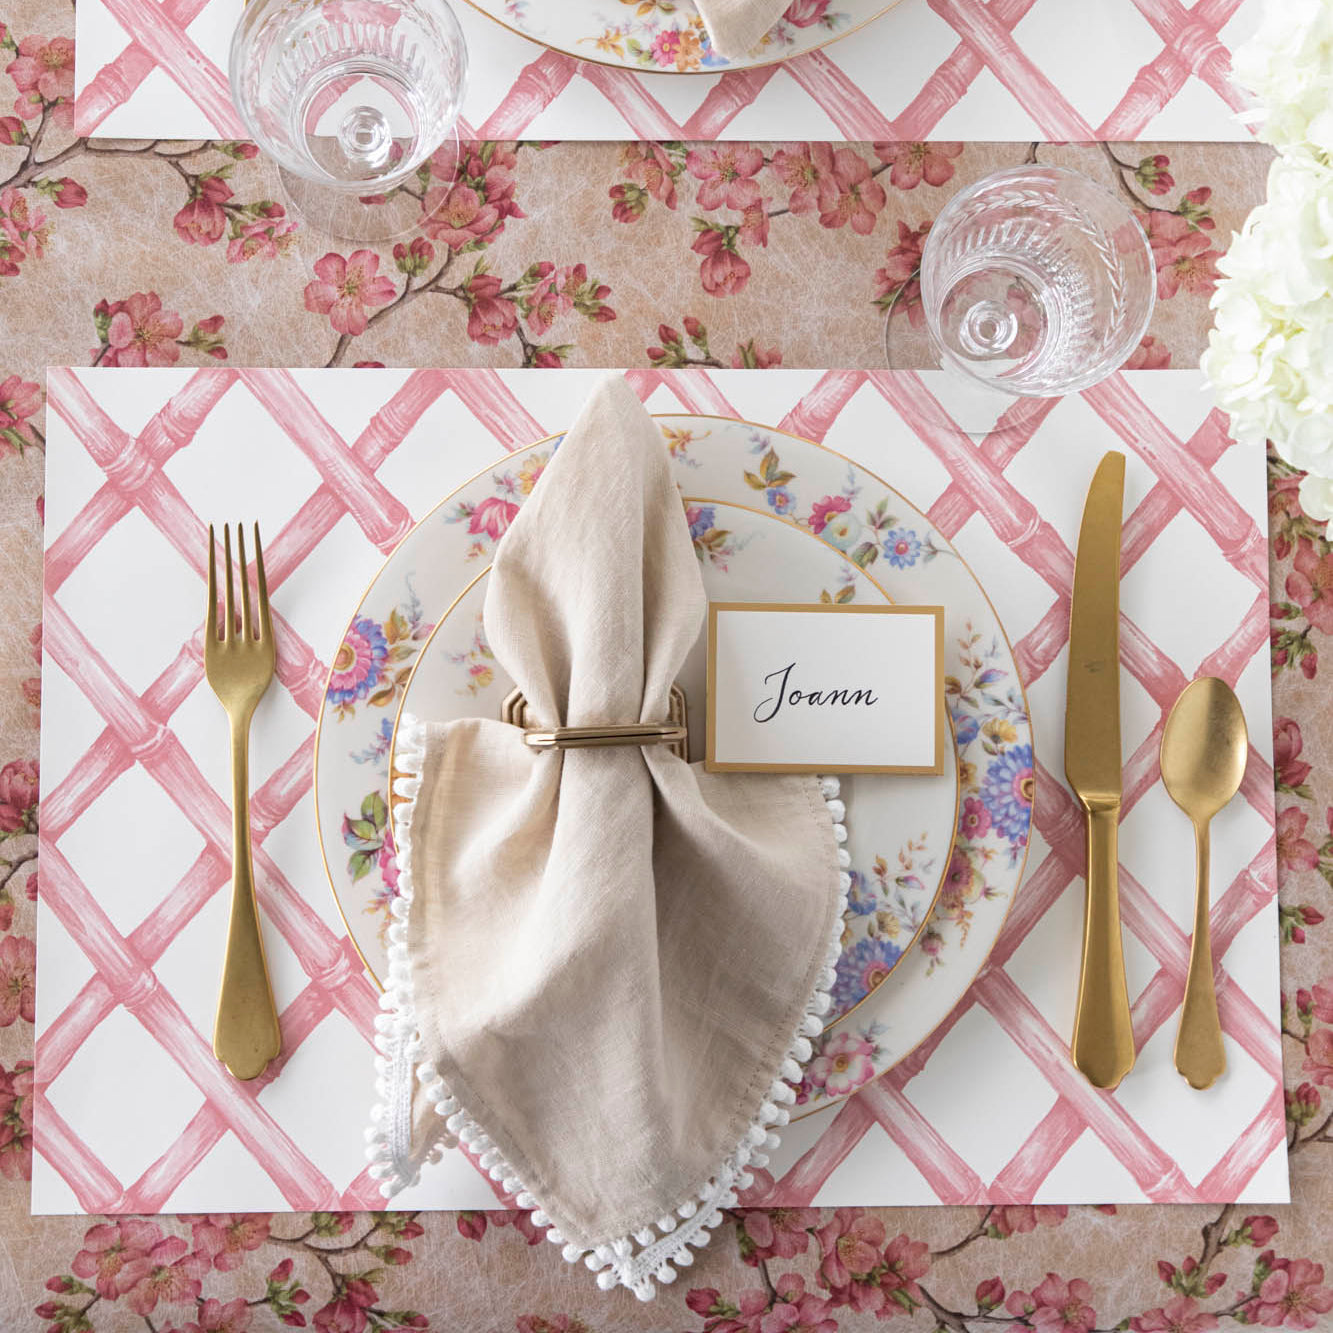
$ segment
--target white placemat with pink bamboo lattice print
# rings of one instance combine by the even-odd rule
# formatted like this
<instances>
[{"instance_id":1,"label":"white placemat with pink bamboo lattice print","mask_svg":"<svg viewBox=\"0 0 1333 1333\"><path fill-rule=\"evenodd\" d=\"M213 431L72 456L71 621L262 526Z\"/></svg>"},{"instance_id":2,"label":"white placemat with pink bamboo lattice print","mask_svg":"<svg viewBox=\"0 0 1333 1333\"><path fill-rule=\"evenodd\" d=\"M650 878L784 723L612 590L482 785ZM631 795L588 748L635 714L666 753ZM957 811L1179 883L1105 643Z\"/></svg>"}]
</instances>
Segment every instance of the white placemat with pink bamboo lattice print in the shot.
<instances>
[{"instance_id":1,"label":"white placemat with pink bamboo lattice print","mask_svg":"<svg viewBox=\"0 0 1333 1333\"><path fill-rule=\"evenodd\" d=\"M47 474L34 1212L155 1212L379 1207L362 1152L378 997L343 929L320 857L311 784L313 735L329 664L363 589L414 522L464 480L572 421L598 372L52 369ZM738 415L822 442L888 480L928 514L981 578L1014 644L1034 720L1037 799L1027 876L986 966L947 1021L905 1061L836 1109L792 1124L756 1198L826 1204L1286 1200L1287 1184L1281 1075L1263 456L1232 445L1195 372L1125 373L978 443L953 425L931 374L846 372L642 371L628 377L654 411ZM1140 1059L1115 1095L1094 1091L1068 1064L1083 894L1081 820L1060 776L1071 557L1087 483L1105 448L1129 454L1123 584L1125 815L1120 844L1125 947ZM228 767L222 714L201 673L207 522L259 520L279 640L278 678L260 708L252 751L256 869L284 1038L283 1057L255 1084L235 1083L211 1055L210 1037L229 892ZM1211 1092L1193 1093L1171 1068L1192 909L1192 839L1160 783L1156 754L1166 713L1188 678L1212 672L1234 682L1248 715L1252 745L1244 791L1215 824L1213 935L1230 1072ZM399 1200L405 1206L496 1207L495 1194L458 1152ZM934 976L949 976L947 938Z\"/></svg>"},{"instance_id":2,"label":"white placemat with pink bamboo lattice print","mask_svg":"<svg viewBox=\"0 0 1333 1333\"><path fill-rule=\"evenodd\" d=\"M887 13L829 45L776 65L716 73L654 74L588 61L534 43L460 0L455 2L470 50L471 69L462 127L463 136L492 139L807 139L915 141L930 138L966 140L1231 140L1249 137L1236 115L1246 102L1230 75L1231 54L1257 23L1261 0L1088 0L1075 7L1063 0L903 0ZM243 138L247 136L227 92L227 52L243 0L80 0L77 10L76 125L79 134L131 138Z\"/></svg>"}]
</instances>

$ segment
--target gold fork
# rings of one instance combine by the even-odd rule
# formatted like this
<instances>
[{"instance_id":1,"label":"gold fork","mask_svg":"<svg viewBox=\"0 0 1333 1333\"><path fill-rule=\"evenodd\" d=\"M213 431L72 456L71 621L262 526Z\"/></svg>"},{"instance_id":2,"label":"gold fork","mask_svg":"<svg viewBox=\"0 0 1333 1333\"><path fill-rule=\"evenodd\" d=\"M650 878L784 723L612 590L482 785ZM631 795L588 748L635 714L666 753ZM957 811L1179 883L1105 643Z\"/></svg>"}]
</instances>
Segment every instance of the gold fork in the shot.
<instances>
[{"instance_id":1,"label":"gold fork","mask_svg":"<svg viewBox=\"0 0 1333 1333\"><path fill-rule=\"evenodd\" d=\"M219 633L215 534L209 527L208 616L203 659L207 678L230 721L233 798L233 877L230 921L214 1031L213 1051L235 1077L244 1081L257 1077L280 1052L281 1036L267 965L254 888L249 817L248 743L252 716L274 673L275 649L258 525L254 526L258 632L253 630L243 530L238 524L237 539L241 590L239 635L237 627L229 524L224 526L225 599Z\"/></svg>"}]
</instances>

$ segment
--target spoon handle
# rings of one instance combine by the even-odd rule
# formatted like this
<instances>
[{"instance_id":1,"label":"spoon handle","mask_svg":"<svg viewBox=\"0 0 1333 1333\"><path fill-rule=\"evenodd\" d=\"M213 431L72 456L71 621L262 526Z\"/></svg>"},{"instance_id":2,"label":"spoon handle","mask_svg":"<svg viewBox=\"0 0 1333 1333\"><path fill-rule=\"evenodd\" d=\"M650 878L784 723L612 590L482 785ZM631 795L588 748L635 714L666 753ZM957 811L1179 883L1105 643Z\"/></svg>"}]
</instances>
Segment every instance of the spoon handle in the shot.
<instances>
[{"instance_id":1,"label":"spoon handle","mask_svg":"<svg viewBox=\"0 0 1333 1333\"><path fill-rule=\"evenodd\" d=\"M1174 1053L1175 1067L1193 1088L1202 1089L1209 1087L1225 1072L1226 1060L1215 994L1209 918L1210 906L1210 847L1208 822L1195 822L1197 875L1194 931L1183 1006Z\"/></svg>"}]
</instances>

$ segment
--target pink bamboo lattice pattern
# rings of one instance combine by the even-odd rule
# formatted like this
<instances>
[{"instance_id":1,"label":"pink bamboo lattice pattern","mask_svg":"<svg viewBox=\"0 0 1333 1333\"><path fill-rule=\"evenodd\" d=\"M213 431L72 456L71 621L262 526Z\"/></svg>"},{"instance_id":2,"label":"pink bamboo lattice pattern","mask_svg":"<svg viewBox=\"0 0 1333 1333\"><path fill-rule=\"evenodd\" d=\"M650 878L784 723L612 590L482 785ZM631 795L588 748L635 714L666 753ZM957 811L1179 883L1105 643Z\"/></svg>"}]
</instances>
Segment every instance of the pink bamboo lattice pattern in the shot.
<instances>
[{"instance_id":1,"label":"pink bamboo lattice pattern","mask_svg":"<svg viewBox=\"0 0 1333 1333\"><path fill-rule=\"evenodd\" d=\"M836 138L859 140L982 139L1104 140L1245 138L1235 114L1245 103L1230 74L1230 51L1256 19L1257 0L1089 0L1074 19L1065 0L903 0L895 9L844 40L777 66L682 78L596 64L535 45L464 4L459 7L473 62L463 132L487 138L637 139ZM226 90L227 43L241 0L88 0L79 6L76 123L79 134L130 137L236 137L243 134Z\"/></svg>"},{"instance_id":2,"label":"pink bamboo lattice pattern","mask_svg":"<svg viewBox=\"0 0 1333 1333\"><path fill-rule=\"evenodd\" d=\"M377 999L333 908L314 833L311 750L326 666L360 590L411 524L464 477L564 425L594 372L549 377L482 371L195 371L51 371L46 540L44 774L34 1210L95 1213L375 1207L360 1155ZM923 375L633 371L630 380L653 407L767 419L849 455L901 485L980 574L1010 634L1027 685L1038 739L1036 827L1026 881L977 983L926 1043L837 1112L794 1127L775 1166L772 1201L841 1203L1279 1200L1287 1194L1279 1038L1262 458L1240 454L1186 371L1120 377L978 443L961 433ZM1116 1097L1093 1091L1069 1066L1066 1050L1081 894L1081 821L1057 774L1072 557L1070 545L1091 465L1108 446L1131 455L1123 569L1126 769L1121 885L1140 1065ZM254 515L263 523L280 644L279 679L264 706L255 757L255 859L283 1024L284 1057L255 1085L232 1082L208 1049L230 869L224 732L200 664L206 523ZM1185 681L1206 671L1235 682L1249 711L1253 749L1246 784L1215 851L1214 937L1231 1075L1205 1105L1169 1069L1187 958L1191 849L1162 790L1155 756L1165 714ZM481 1206L491 1197L480 1177L455 1165L417 1188L422 1205Z\"/></svg>"}]
</instances>

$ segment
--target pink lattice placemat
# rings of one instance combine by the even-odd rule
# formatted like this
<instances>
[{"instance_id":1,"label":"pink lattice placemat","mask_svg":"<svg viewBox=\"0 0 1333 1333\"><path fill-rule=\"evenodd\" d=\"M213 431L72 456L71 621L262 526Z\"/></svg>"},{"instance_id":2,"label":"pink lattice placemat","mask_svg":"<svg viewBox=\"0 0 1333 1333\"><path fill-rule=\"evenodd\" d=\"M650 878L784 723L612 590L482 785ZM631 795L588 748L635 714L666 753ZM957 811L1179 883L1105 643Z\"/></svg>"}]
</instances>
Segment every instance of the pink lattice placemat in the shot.
<instances>
[{"instance_id":1,"label":"pink lattice placemat","mask_svg":"<svg viewBox=\"0 0 1333 1333\"><path fill-rule=\"evenodd\" d=\"M1249 136L1235 115L1246 103L1230 77L1230 54L1256 23L1260 0L1090 0L1074 8L1061 0L904 0L888 13L839 41L780 65L718 74L657 75L594 64L536 45L461 2L457 5L472 63L462 132L479 138L652 139L1049 140L1234 140ZM76 126L80 134L127 138L244 138L246 133L229 99L226 72L228 44L243 0L82 0L77 9Z\"/></svg>"},{"instance_id":2,"label":"pink lattice placemat","mask_svg":"<svg viewBox=\"0 0 1333 1333\"><path fill-rule=\"evenodd\" d=\"M194 1212L377 1207L362 1155L377 999L335 911L315 835L311 743L328 665L362 589L412 523L465 478L571 421L598 372L190 370L51 370L47 474L34 1212ZM1028 874L992 956L966 997L926 1044L839 1109L792 1125L774 1165L770 1202L835 1204L1284 1200L1288 1194L1281 1077L1263 456L1232 445L1192 371L1124 374L980 445L959 432L933 394L935 379L910 373L633 371L629 377L654 410L741 415L826 443L884 477L927 511L984 582L1015 646L1034 718L1038 793ZM1121 847L1126 953L1140 1058L1115 1096L1093 1091L1067 1062L1082 900L1080 818L1059 779L1071 552L1088 477L1106 447L1130 454L1123 579L1125 810ZM211 1056L210 1037L230 878L225 729L201 667L206 522L245 518L262 523L279 641L279 679L261 706L252 758L257 875L284 1035L283 1058L256 1084L234 1083ZM1165 714L1188 678L1205 672L1236 682L1254 745L1243 793L1215 827L1213 930L1230 1073L1212 1092L1193 1094L1170 1066L1187 957L1193 845L1160 785L1156 756ZM399 1205L483 1208L496 1197L460 1153L451 1153Z\"/></svg>"}]
</instances>

